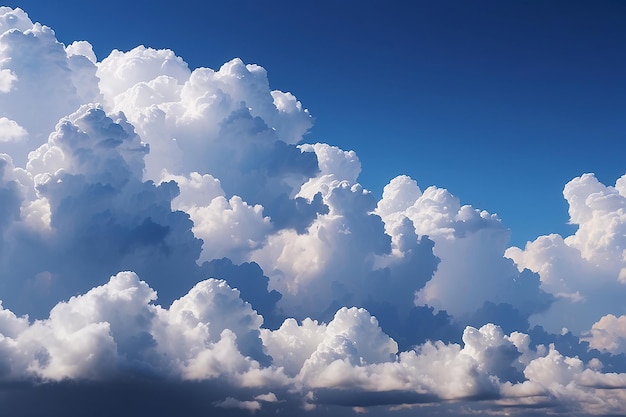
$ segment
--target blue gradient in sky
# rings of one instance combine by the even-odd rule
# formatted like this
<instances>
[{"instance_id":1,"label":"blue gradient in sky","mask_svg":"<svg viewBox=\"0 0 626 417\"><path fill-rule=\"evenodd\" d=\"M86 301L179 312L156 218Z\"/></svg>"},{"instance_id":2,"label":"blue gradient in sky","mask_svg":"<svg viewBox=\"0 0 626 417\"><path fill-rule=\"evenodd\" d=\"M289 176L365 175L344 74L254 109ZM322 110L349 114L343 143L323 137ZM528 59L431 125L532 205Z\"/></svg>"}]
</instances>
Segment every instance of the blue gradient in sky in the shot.
<instances>
[{"instance_id":1,"label":"blue gradient in sky","mask_svg":"<svg viewBox=\"0 0 626 417\"><path fill-rule=\"evenodd\" d=\"M100 61L114 48L126 51L140 44L157 48L170 48L193 68L206 65L215 69L235 56L267 68L272 88L293 92L317 120L306 141L321 141L356 151L363 164L362 185L380 195L383 186L397 174L409 174L424 188L433 184L450 189L463 202L499 215L512 231L512 244L521 245L539 235L550 233L571 234L575 228L567 225L567 206L560 193L566 181L585 172L594 172L600 181L610 185L625 172L626 128L626 1L553 1L416 1L394 2L372 1L235 1L213 2L189 1L122 1L92 2L72 0L42 2L6 0L5 5L24 8L33 20L53 27L60 41L89 40Z\"/></svg>"}]
</instances>

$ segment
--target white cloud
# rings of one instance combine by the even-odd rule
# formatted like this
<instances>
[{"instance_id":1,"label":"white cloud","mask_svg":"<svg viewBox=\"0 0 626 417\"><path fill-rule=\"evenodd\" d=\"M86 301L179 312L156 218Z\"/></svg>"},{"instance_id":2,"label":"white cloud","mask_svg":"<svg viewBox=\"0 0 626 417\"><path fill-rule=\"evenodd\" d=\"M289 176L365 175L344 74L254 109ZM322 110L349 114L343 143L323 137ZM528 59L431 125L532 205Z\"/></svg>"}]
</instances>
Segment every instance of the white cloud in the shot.
<instances>
[{"instance_id":1,"label":"white cloud","mask_svg":"<svg viewBox=\"0 0 626 417\"><path fill-rule=\"evenodd\" d=\"M68 57L77 56L81 56L86 57L90 61L95 64L97 63L97 59L92 46L89 42L85 41L75 41L68 45L65 49Z\"/></svg>"},{"instance_id":2,"label":"white cloud","mask_svg":"<svg viewBox=\"0 0 626 417\"><path fill-rule=\"evenodd\" d=\"M0 142L8 142L19 141L25 139L27 135L27 131L16 122L5 117L0 117Z\"/></svg>"},{"instance_id":3,"label":"white cloud","mask_svg":"<svg viewBox=\"0 0 626 417\"><path fill-rule=\"evenodd\" d=\"M406 175L394 178L384 189L383 196L375 209L385 223L385 229L391 236L395 246L399 248L406 237L407 218L416 235L426 235L435 242L433 252L441 260L434 275L416 295L416 303L420 305L427 304L459 317L477 312L487 301L497 304L502 303L510 304L524 314L545 308L549 300L538 291L538 279L530 274L520 274L510 260L503 257L510 234L497 216L460 203L458 199L446 190L432 186L422 192L415 181Z\"/></svg>"},{"instance_id":4,"label":"white cloud","mask_svg":"<svg viewBox=\"0 0 626 417\"><path fill-rule=\"evenodd\" d=\"M251 411L249 412L253 413L261 409L261 403L257 401L244 401L238 400L232 397L228 397L222 401L214 403L215 406L223 408L236 408Z\"/></svg>"},{"instance_id":5,"label":"white cloud","mask_svg":"<svg viewBox=\"0 0 626 417\"><path fill-rule=\"evenodd\" d=\"M17 79L17 76L9 69L2 69L0 72L0 93L7 93L11 91L13 84Z\"/></svg>"},{"instance_id":6,"label":"white cloud","mask_svg":"<svg viewBox=\"0 0 626 417\"><path fill-rule=\"evenodd\" d=\"M74 55L68 56L63 45L56 40L54 33L51 29L38 23L33 24L25 13L19 9L1 8L0 13L0 91L0 114L18 124L30 134L27 140L21 141L20 145L11 147L10 151L16 163L20 165L24 163L27 153L44 142L48 134L54 127L59 118L76 110L81 104L99 100L98 80L95 75L95 66L87 57L80 55L78 48L74 48Z\"/></svg>"},{"instance_id":7,"label":"white cloud","mask_svg":"<svg viewBox=\"0 0 626 417\"><path fill-rule=\"evenodd\" d=\"M394 360L398 349L395 341L382 332L376 319L363 309L348 309L344 307L338 311L332 321L326 327L323 338L309 358L303 363L299 376L309 387L330 387L346 385L350 386L350 381L353 377L351 368L371 364L389 362Z\"/></svg>"},{"instance_id":8,"label":"white cloud","mask_svg":"<svg viewBox=\"0 0 626 417\"><path fill-rule=\"evenodd\" d=\"M611 313L600 318L591 328L588 334L581 339L589 342L590 348L596 349L602 352L609 352L613 354L626 353L626 315L617 317Z\"/></svg>"},{"instance_id":9,"label":"white cloud","mask_svg":"<svg viewBox=\"0 0 626 417\"><path fill-rule=\"evenodd\" d=\"M272 392L269 392L265 394L260 394L254 397L255 399L256 400L270 403L274 403L279 401L276 395Z\"/></svg>"},{"instance_id":10,"label":"white cloud","mask_svg":"<svg viewBox=\"0 0 626 417\"><path fill-rule=\"evenodd\" d=\"M328 207L328 214L319 214L304 234L291 230L283 230L268 237L266 245L252 253L250 259L258 262L270 279L270 286L284 294L280 302L283 309L302 318L308 315L316 316L335 308L336 303L352 305L363 305L376 294L376 302L388 302L405 311L413 307L413 294L430 276L436 264L428 242L419 242L416 236L411 247L412 253L405 258L391 256L391 238L384 232L384 225L379 216L372 213L376 201L369 191L363 189L359 184L335 179L323 173L303 186L307 193L321 195L323 203Z\"/></svg>"},{"instance_id":11,"label":"white cloud","mask_svg":"<svg viewBox=\"0 0 626 417\"><path fill-rule=\"evenodd\" d=\"M532 319L552 330L564 325L574 331L579 332L589 329L598 318L609 313L616 314L626 313L622 300L626 292L623 280L626 269L626 198L625 177L618 179L615 186L604 186L591 174L585 174L570 181L564 188L564 195L569 204L570 222L579 226L574 234L564 238L555 234L538 237L535 241L527 243L524 249L514 247L507 250L506 255L515 261L519 268L528 268L540 274L542 288L560 298L546 313L537 316Z\"/></svg>"},{"instance_id":12,"label":"white cloud","mask_svg":"<svg viewBox=\"0 0 626 417\"><path fill-rule=\"evenodd\" d=\"M259 357L263 356L259 331L262 320L225 282L212 279L198 283L188 294L173 303L169 310L153 304L157 293L131 272L122 272L110 278L109 282L55 306L47 319L28 323L28 319L16 317L10 310L0 309L0 346L5 353L2 365L10 368L12 378L24 378L30 375L48 380L113 378L124 370L150 368L162 376L173 375L183 379L207 379L224 378L234 385L253 386L278 383L284 379L279 370L263 369L257 361L238 352Z\"/></svg>"},{"instance_id":13,"label":"white cloud","mask_svg":"<svg viewBox=\"0 0 626 417\"><path fill-rule=\"evenodd\" d=\"M108 110L122 110L137 128L141 136L150 137L153 151L147 159L147 178L158 180L163 168L174 174L185 175L195 171L204 174L237 176L242 174L232 168L243 168L240 164L249 164L246 148L252 144L249 139L254 139L258 148L256 158L261 161L263 153L272 152L271 147L277 139L289 144L298 142L311 125L310 116L292 94L269 90L266 71L258 65L246 65L237 58L225 64L217 71L207 68L200 68L190 71L184 61L170 50L156 50L140 46L128 52L114 51L98 65L98 74ZM227 183L228 195L239 194L241 185L233 183L234 188Z\"/></svg>"},{"instance_id":14,"label":"white cloud","mask_svg":"<svg viewBox=\"0 0 626 417\"><path fill-rule=\"evenodd\" d=\"M257 204L253 206L249 205L238 196L234 196L227 200L218 180L209 174L201 175L195 171L188 176L163 175L162 183L172 180L177 183L180 189L180 193L172 202L172 209L182 210L189 214L194 224L193 231L195 235L203 240L203 250L199 262L226 257L236 262L242 262L247 260L249 252L260 247L269 233L273 230L269 217L263 215L263 207Z\"/></svg>"},{"instance_id":15,"label":"white cloud","mask_svg":"<svg viewBox=\"0 0 626 417\"><path fill-rule=\"evenodd\" d=\"M8 31L12 29L16 29L21 31L25 31L32 27L32 23L28 16L22 9L18 8L13 9L10 7L0 6L0 31L4 32Z\"/></svg>"},{"instance_id":16,"label":"white cloud","mask_svg":"<svg viewBox=\"0 0 626 417\"><path fill-rule=\"evenodd\" d=\"M26 170L14 169L13 188L28 199L18 204L18 214L12 216L14 226L7 230L6 241L11 242L1 254L4 294L17 296L33 286L37 290L16 304L37 317L61 299L101 283L102 278L123 269L132 269L150 275L163 300L173 299L182 294L179 280L175 286L172 276L182 273L188 287L202 278L195 262L200 254L201 243L191 232L192 223L184 212L171 211L171 201L178 192L176 183L155 184L143 181L143 159L148 150L122 115L107 116L97 105L86 105L60 121L48 141L30 154ZM47 280L45 285L36 277L48 270L55 279ZM11 200L7 199L5 205L7 211ZM33 262L32 252L38 255Z\"/></svg>"},{"instance_id":17,"label":"white cloud","mask_svg":"<svg viewBox=\"0 0 626 417\"><path fill-rule=\"evenodd\" d=\"M306 317L300 325L294 318L287 318L280 327L280 328L274 331L266 329L261 329L261 337L268 354L273 358L273 363L283 368L288 376L293 377L297 375L305 362L315 351L324 338L326 331L326 325Z\"/></svg>"},{"instance_id":18,"label":"white cloud","mask_svg":"<svg viewBox=\"0 0 626 417\"><path fill-rule=\"evenodd\" d=\"M123 272L111 277L109 282L55 306L47 319L32 322L0 307L0 377L5 381L38 378L47 381L98 379L115 380L117 376L149 369L161 377L197 380L217 380L234 388L263 389L249 400L225 399L212 405L260 411L264 404L281 404L276 394L266 389L271 386L281 390L292 386L292 393L301 392L303 401L313 402L330 398L328 388L350 394L356 406L373 393L389 393L401 400L403 391L416 401L433 401L476 398L516 406L540 404L552 397L573 413L583 411L595 414L624 412L621 389L626 387L626 374L600 372L597 365L587 367L580 359L561 355L552 345L547 353L543 348L530 349L528 336L520 333L504 334L499 327L489 324L477 329L469 327L464 330L463 345L428 342L409 351L398 352L396 343L383 332L376 319L363 309L340 309L329 324L319 324L308 319L300 326L290 318L276 332L261 328L261 318L223 281L211 279L199 283L168 309L154 304L156 293L133 272ZM261 346L261 339L273 361L265 365L242 353ZM526 379L519 383L510 370L518 370Z\"/></svg>"}]
</instances>

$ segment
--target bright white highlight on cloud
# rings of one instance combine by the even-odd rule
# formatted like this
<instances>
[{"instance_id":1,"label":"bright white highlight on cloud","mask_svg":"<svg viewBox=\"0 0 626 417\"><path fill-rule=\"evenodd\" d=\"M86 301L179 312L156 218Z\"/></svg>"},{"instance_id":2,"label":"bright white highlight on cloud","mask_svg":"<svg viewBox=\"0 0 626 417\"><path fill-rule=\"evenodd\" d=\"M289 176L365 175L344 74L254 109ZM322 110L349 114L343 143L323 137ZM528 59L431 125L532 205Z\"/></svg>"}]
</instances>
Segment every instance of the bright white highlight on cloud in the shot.
<instances>
[{"instance_id":1,"label":"bright white highlight on cloud","mask_svg":"<svg viewBox=\"0 0 626 417\"><path fill-rule=\"evenodd\" d=\"M583 338L589 342L590 347L602 351L607 351L615 354L626 353L626 314L618 317L608 314L592 325L590 332L590 336Z\"/></svg>"},{"instance_id":2,"label":"bright white highlight on cloud","mask_svg":"<svg viewBox=\"0 0 626 417\"><path fill-rule=\"evenodd\" d=\"M27 136L27 131L22 127L14 121L9 119L5 117L0 117L0 142L16 142L25 139Z\"/></svg>"},{"instance_id":3,"label":"bright white highlight on cloud","mask_svg":"<svg viewBox=\"0 0 626 417\"><path fill-rule=\"evenodd\" d=\"M192 68L172 51L139 46L126 52L116 50L99 62L88 41L60 44L51 28L32 22L23 10L0 7L0 344L0 407L10 403L12 383L21 386L36 399L46 390L99 386L105 393L122 381L137 390L169 383L168 395L207 383L211 389L204 411L268 415L306 412L322 414L339 406L363 411L374 405L383 413L419 405L426 415L446 410L450 415L535 410L564 415L626 414L626 306L626 175L609 187L587 173L564 186L572 223L580 226L573 236L543 235L523 248L508 248L509 231L497 215L464 204L448 190L433 185L422 189L414 179L403 175L391 179L379 200L358 181L362 167L356 152L319 142L305 143L313 117L292 93L271 90L265 68L234 59L218 69Z\"/></svg>"},{"instance_id":4,"label":"bright white highlight on cloud","mask_svg":"<svg viewBox=\"0 0 626 417\"><path fill-rule=\"evenodd\" d=\"M236 387L274 387L297 386L306 391L338 388L361 392L412 392L432 402L438 399L490 398L514 402L526 398L540 403L553 395L567 402L596 395L607 400L603 410L624 411L619 405L607 398L607 389L626 388L626 374L605 374L588 367L579 359L561 355L554 347L529 349L527 335L520 333L504 334L498 326L488 324L479 329L467 327L463 334L463 345L430 342L405 352L398 352L396 343L382 332L375 318L363 309L340 309L330 323L326 324L306 320L300 325L289 318L276 332L261 328L262 319L224 281L211 279L200 282L168 309L155 304L156 293L133 272L120 272L103 285L55 306L47 319L32 322L5 309L0 310L0 323L3 379L39 378L43 381L106 379L125 372L128 368L151 369L169 378L188 379L221 379ZM272 392L258 394L253 401L224 398L217 406L260 410L262 403L276 403L279 399ZM274 358L272 365L264 367L254 357L263 362L264 350ZM523 373L527 381L520 383L506 382ZM597 401L586 407L599 407ZM532 391L531 397L520 392Z\"/></svg>"},{"instance_id":5,"label":"bright white highlight on cloud","mask_svg":"<svg viewBox=\"0 0 626 417\"><path fill-rule=\"evenodd\" d=\"M545 313L536 319L554 329L561 325L579 331L587 330L602 316L608 314L626 314L626 307L622 301L626 288L626 176L619 178L614 186L605 186L598 181L593 174L585 174L566 183L563 194L569 204L570 222L579 226L575 234L564 238L558 235L541 236L533 242L528 242L524 250L514 247L507 250L506 255L515 261L519 268L528 268L540 274L542 287L560 299Z\"/></svg>"},{"instance_id":6,"label":"bright white highlight on cloud","mask_svg":"<svg viewBox=\"0 0 626 417\"><path fill-rule=\"evenodd\" d=\"M538 279L531 274L519 273L512 262L503 257L509 234L497 216L466 205L461 207L458 199L446 190L431 186L422 193L416 182L407 176L399 176L391 181L384 189L382 200L378 204L376 211L384 220L386 230L392 237L403 222L409 221L417 235L426 235L436 243L432 251L441 261L432 279L416 295L416 303L431 305L439 309L443 309L456 316L472 313L481 308L485 302L506 303L525 313L531 313L545 307L545 295L537 288Z\"/></svg>"}]
</instances>

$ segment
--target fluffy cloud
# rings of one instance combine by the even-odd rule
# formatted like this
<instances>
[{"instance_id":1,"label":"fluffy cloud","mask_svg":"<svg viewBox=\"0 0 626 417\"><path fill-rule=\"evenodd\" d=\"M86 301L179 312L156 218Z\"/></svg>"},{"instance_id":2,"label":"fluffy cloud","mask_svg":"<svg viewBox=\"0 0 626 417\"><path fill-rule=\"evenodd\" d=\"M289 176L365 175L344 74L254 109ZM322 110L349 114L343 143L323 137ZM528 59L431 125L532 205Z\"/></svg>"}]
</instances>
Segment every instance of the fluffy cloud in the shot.
<instances>
[{"instance_id":1,"label":"fluffy cloud","mask_svg":"<svg viewBox=\"0 0 626 417\"><path fill-rule=\"evenodd\" d=\"M180 193L172 202L172 208L184 211L189 214L194 224L193 231L195 235L203 240L203 250L199 261L208 261L218 258L227 257L237 262L246 260L249 252L261 246L267 236L273 229L269 217L263 215L263 206L258 205L250 206L237 195L227 199L219 180L208 174L203 175L193 172L189 177L169 175L163 177L162 182L175 181L180 189Z\"/></svg>"},{"instance_id":2,"label":"fluffy cloud","mask_svg":"<svg viewBox=\"0 0 626 417\"><path fill-rule=\"evenodd\" d=\"M136 127L141 137L150 137L153 151L147 159L147 178L157 180L161 178L163 168L174 175L209 174L219 178L228 198L238 194L247 202L263 204L267 210L279 210L273 206L285 205L297 186L316 172L317 164L312 154L303 154L292 145L300 141L311 125L311 117L292 94L270 90L265 69L256 65L245 65L239 58L225 64L217 71L207 68L200 68L190 71L185 62L170 51L138 47L126 53L115 51L98 65L98 75L108 110L123 111Z\"/></svg>"},{"instance_id":3,"label":"fluffy cloud","mask_svg":"<svg viewBox=\"0 0 626 417\"><path fill-rule=\"evenodd\" d=\"M591 174L585 174L572 180L565 186L563 194L569 205L570 222L579 226L575 234L564 238L555 234L538 237L535 241L527 243L524 249L514 247L507 250L506 255L515 261L519 268L528 268L540 274L542 287L556 296L558 300L549 311L533 319L552 330L565 326L578 332L588 330L598 318L609 313L626 314L622 300L626 291L623 277L626 265L626 177L619 178L614 186L604 186Z\"/></svg>"},{"instance_id":4,"label":"fluffy cloud","mask_svg":"<svg viewBox=\"0 0 626 417\"><path fill-rule=\"evenodd\" d=\"M9 119L5 117L0 117L0 142L6 142L19 141L24 139L28 136L26 130L14 121Z\"/></svg>"},{"instance_id":5,"label":"fluffy cloud","mask_svg":"<svg viewBox=\"0 0 626 417\"><path fill-rule=\"evenodd\" d=\"M47 142L31 153L20 185L35 187L36 193L32 193L33 201L22 204L20 215L6 240L6 250L1 253L3 274L7 278L2 283L4 293L17 297L11 301L25 312L43 315L56 301L87 289L118 270L133 269L152 276L164 299L181 295L180 286L186 280L188 287L202 277L195 262L199 255L201 242L191 232L192 223L186 213L171 210L171 201L178 192L177 184L170 182L159 185L142 181L143 156L149 151L122 114L109 118L98 106L88 105L60 121ZM32 222L32 218L41 217L42 211L50 223ZM34 252L38 255L36 263L30 257Z\"/></svg>"},{"instance_id":6,"label":"fluffy cloud","mask_svg":"<svg viewBox=\"0 0 626 417\"><path fill-rule=\"evenodd\" d=\"M616 354L621 353L626 353L626 315L618 316L609 314L600 318L600 320L593 324L589 333L583 340L588 341L591 348Z\"/></svg>"},{"instance_id":7,"label":"fluffy cloud","mask_svg":"<svg viewBox=\"0 0 626 417\"><path fill-rule=\"evenodd\" d=\"M200 282L187 294L174 302L168 310L152 303L156 298L156 292L131 272L123 272L114 276L105 284L57 305L51 310L48 318L30 323L26 317L18 317L8 310L0 310L0 330L4 350L3 369L9 369L5 377L22 378L32 375L50 381L69 379L97 379L110 378L129 369L142 372L148 369L163 375L172 375L185 379L209 379L230 377L233 383L245 385L258 385L280 377L280 372L262 371L258 362L250 357L263 358L259 329L262 319L239 296L239 292L230 288L225 282L212 279Z\"/></svg>"},{"instance_id":8,"label":"fluffy cloud","mask_svg":"<svg viewBox=\"0 0 626 417\"><path fill-rule=\"evenodd\" d=\"M68 55L63 45L56 40L54 32L50 28L37 23L33 24L23 10L0 7L0 113L12 122L13 137L19 132L20 142L8 148L16 163L23 164L28 152L43 142L60 118L76 110L81 104L96 101L100 98L95 64L82 55ZM24 138L24 129L30 134ZM91 48L84 46L83 51Z\"/></svg>"},{"instance_id":9,"label":"fluffy cloud","mask_svg":"<svg viewBox=\"0 0 626 417\"><path fill-rule=\"evenodd\" d=\"M430 278L438 263L432 252L432 242L417 235L403 225L406 237L399 243L385 232L385 224L375 212L376 201L373 195L356 182L360 169L360 163L355 153L320 143L313 145L301 145L302 151L316 154L320 172L301 186L298 196L314 201L318 196L329 211L320 214L303 233L292 230L282 230L268 237L266 244L252 253L250 258L259 263L270 279L270 287L284 294L279 305L287 313L301 319L308 315L329 320L338 307L348 305L366 306L375 314L386 312L397 317L396 324L402 327L409 319L409 315L414 306L414 295Z\"/></svg>"},{"instance_id":10,"label":"fluffy cloud","mask_svg":"<svg viewBox=\"0 0 626 417\"><path fill-rule=\"evenodd\" d=\"M375 209L385 223L385 229L398 244L406 238L406 225L410 226L409 233L427 236L435 242L433 252L441 261L433 277L416 295L416 304L426 304L445 310L460 319L476 312L488 301L497 305L510 305L524 316L546 308L550 302L550 297L538 288L539 277L527 271L519 272L513 263L504 256L510 234L497 216L466 205L461 207L459 200L446 190L431 186L422 192L415 181L405 175L394 178L384 189L383 196Z\"/></svg>"}]
</instances>

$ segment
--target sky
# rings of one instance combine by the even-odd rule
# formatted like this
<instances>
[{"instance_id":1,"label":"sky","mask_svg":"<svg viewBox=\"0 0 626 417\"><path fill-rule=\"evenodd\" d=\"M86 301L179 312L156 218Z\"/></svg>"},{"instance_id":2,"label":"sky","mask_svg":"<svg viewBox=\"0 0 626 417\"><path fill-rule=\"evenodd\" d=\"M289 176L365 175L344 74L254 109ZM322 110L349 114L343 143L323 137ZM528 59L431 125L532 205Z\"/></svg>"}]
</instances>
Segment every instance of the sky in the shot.
<instances>
[{"instance_id":1,"label":"sky","mask_svg":"<svg viewBox=\"0 0 626 417\"><path fill-rule=\"evenodd\" d=\"M383 2L194 1L68 2L7 1L0 9L0 404L13 415L206 415L359 415L624 415L626 411L626 169L624 162L626 86L626 5L622 2Z\"/></svg>"}]
</instances>

